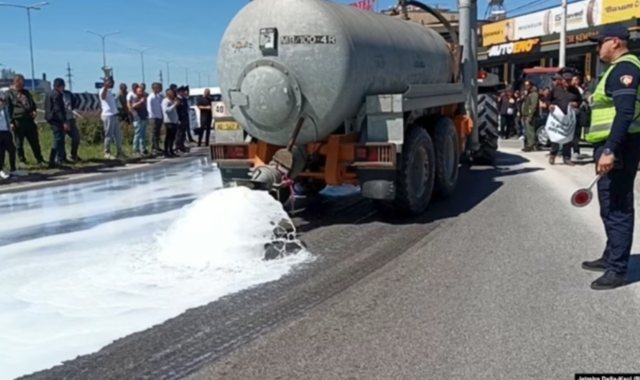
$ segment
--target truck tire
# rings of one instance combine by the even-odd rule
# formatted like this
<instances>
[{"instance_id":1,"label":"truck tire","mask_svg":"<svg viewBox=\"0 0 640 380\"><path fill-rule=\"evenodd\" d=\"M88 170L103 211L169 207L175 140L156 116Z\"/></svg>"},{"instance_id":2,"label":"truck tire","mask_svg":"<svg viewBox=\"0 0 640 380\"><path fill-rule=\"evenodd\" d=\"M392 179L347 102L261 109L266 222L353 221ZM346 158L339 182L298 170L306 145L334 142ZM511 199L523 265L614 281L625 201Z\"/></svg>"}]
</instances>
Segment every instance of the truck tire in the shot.
<instances>
[{"instance_id":1,"label":"truck tire","mask_svg":"<svg viewBox=\"0 0 640 380\"><path fill-rule=\"evenodd\" d=\"M445 198L449 197L456 187L459 171L459 160L460 156L458 135L452 120L446 117L438 119L434 126L432 135L435 147L436 163L435 192L439 198Z\"/></svg>"},{"instance_id":2,"label":"truck tire","mask_svg":"<svg viewBox=\"0 0 640 380\"><path fill-rule=\"evenodd\" d=\"M491 94L478 94L478 118L479 150L474 155L474 164L492 165L495 163L495 159L498 147L498 126L499 118L497 100L495 96Z\"/></svg>"},{"instance_id":3,"label":"truck tire","mask_svg":"<svg viewBox=\"0 0 640 380\"><path fill-rule=\"evenodd\" d=\"M403 214L414 215L418 215L424 212L427 208L431 200L435 183L436 166L435 151L432 140L426 130L419 126L411 126L406 133L402 156L396 179L396 197L394 203L395 209Z\"/></svg>"}]
</instances>

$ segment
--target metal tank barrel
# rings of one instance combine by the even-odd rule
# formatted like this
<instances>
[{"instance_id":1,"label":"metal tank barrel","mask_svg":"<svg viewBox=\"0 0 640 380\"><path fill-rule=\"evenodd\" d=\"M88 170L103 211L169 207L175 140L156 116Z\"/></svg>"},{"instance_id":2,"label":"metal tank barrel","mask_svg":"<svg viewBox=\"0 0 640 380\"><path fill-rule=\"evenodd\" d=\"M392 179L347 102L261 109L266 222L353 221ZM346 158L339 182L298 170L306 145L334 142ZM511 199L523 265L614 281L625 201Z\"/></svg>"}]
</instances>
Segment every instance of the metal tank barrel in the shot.
<instances>
[{"instance_id":1,"label":"metal tank barrel","mask_svg":"<svg viewBox=\"0 0 640 380\"><path fill-rule=\"evenodd\" d=\"M368 95L403 93L413 84L433 84L451 82L453 63L448 44L438 33L424 26L324 0L254 0L239 12L229 25L222 39L218 59L218 75L224 100L230 108L233 116L251 136L271 144L282 146L287 145L300 119L305 119L295 143L302 144L321 140L333 132L345 121L356 117Z\"/></svg>"}]
</instances>

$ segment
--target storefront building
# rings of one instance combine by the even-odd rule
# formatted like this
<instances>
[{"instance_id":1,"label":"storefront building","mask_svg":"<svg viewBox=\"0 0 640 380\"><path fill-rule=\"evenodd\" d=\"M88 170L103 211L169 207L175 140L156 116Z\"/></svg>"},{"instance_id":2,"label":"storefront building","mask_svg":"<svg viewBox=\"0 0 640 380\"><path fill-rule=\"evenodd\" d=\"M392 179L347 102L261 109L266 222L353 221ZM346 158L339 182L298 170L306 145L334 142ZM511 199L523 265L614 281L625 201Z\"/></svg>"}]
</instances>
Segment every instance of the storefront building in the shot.
<instances>
[{"instance_id":1,"label":"storefront building","mask_svg":"<svg viewBox=\"0 0 640 380\"><path fill-rule=\"evenodd\" d=\"M481 46L478 50L479 68L499 75L505 83L512 83L520 77L524 69L538 66L547 67L557 67L559 59L559 43L561 19L561 7L557 7L487 24L481 27ZM631 50L637 54L640 53L640 24L637 18L640 14L640 1L637 5L636 0L581 0L568 5L567 18L566 66L579 70L587 80L597 77L604 67L598 58L596 44L588 40L595 35L605 26L615 24L627 27L631 33Z\"/></svg>"}]
</instances>

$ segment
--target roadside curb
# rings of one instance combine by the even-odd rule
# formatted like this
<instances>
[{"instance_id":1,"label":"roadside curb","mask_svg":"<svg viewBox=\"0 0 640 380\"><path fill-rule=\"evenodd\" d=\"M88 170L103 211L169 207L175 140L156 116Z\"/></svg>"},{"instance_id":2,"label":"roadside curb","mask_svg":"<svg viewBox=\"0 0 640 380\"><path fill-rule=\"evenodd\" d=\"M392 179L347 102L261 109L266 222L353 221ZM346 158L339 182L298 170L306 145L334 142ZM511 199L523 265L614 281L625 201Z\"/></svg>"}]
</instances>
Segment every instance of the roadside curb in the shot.
<instances>
[{"instance_id":1,"label":"roadside curb","mask_svg":"<svg viewBox=\"0 0 640 380\"><path fill-rule=\"evenodd\" d=\"M139 173L143 173L154 169L173 166L183 164L187 162L199 159L207 158L206 149L204 150L196 150L185 156L168 160L161 158L141 159L123 164L107 165L101 165L89 168L80 168L76 170L64 171L55 177L47 178L46 175L34 174L33 177L42 176L42 179L37 179L33 181L18 182L8 183L4 185L0 185L0 195L5 194L13 194L28 191L84 183L99 180L105 180Z\"/></svg>"}]
</instances>

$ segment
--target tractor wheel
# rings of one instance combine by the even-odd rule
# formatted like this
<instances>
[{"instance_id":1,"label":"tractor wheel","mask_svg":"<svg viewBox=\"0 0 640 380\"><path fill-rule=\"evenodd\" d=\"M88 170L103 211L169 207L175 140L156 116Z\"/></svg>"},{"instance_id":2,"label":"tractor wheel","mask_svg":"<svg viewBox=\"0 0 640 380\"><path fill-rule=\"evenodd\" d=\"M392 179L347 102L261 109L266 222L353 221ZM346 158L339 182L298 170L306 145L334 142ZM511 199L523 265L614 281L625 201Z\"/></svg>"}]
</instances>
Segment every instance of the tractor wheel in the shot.
<instances>
[{"instance_id":1,"label":"tractor wheel","mask_svg":"<svg viewBox=\"0 0 640 380\"><path fill-rule=\"evenodd\" d=\"M394 202L394 208L404 214L417 215L423 213L428 206L431 200L435 184L436 164L435 152L432 140L426 130L419 126L413 126L407 129L400 166L398 169L396 181L396 198Z\"/></svg>"},{"instance_id":2,"label":"tractor wheel","mask_svg":"<svg viewBox=\"0 0 640 380\"><path fill-rule=\"evenodd\" d=\"M479 150L474 155L474 163L479 164L490 165L494 164L498 147L498 127L499 117L497 103L497 99L491 94L478 94L478 118Z\"/></svg>"},{"instance_id":3,"label":"tractor wheel","mask_svg":"<svg viewBox=\"0 0 640 380\"><path fill-rule=\"evenodd\" d=\"M441 118L437 120L432 133L435 146L436 164L435 191L438 197L443 198L449 197L456 187L459 171L459 160L460 156L458 135L452 120L448 118Z\"/></svg>"}]
</instances>

